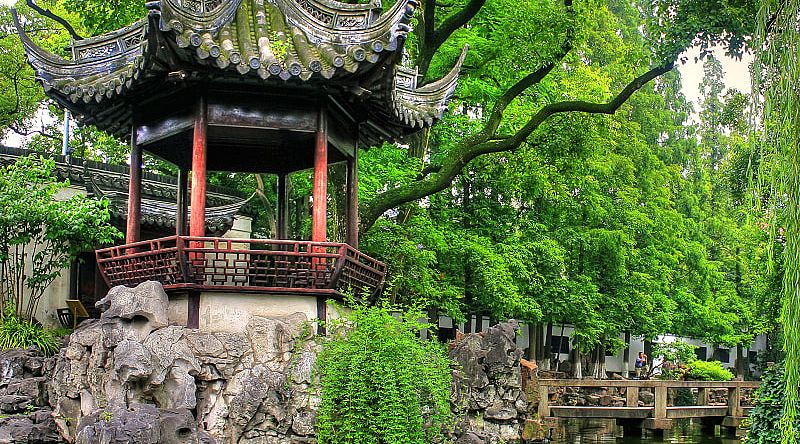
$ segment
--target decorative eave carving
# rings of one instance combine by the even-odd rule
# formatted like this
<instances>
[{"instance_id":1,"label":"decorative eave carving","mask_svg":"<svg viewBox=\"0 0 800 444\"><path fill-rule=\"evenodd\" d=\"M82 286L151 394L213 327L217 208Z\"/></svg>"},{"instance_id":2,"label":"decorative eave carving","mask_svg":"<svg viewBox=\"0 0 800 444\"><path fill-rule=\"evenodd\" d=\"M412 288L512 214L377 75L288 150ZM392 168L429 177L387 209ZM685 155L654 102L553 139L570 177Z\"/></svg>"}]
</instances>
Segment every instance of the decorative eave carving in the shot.
<instances>
[{"instance_id":1,"label":"decorative eave carving","mask_svg":"<svg viewBox=\"0 0 800 444\"><path fill-rule=\"evenodd\" d=\"M332 0L163 0L148 3L149 17L120 30L74 43L75 60L67 60L43 50L26 35L15 13L15 22L30 62L48 95L72 111L81 123L95 125L119 137L129 137L133 104L173 87L167 72L190 73L191 78L225 82L237 77L246 78L253 89L262 81L265 87L277 89L287 80L313 81L306 87L321 89L367 119L361 122L363 144L370 145L401 138L440 118L453 91L466 53L465 49L452 71L439 81L418 88L416 71L396 66L419 0L399 0L382 14L377 0L367 5L347 4Z\"/></svg>"},{"instance_id":2,"label":"decorative eave carving","mask_svg":"<svg viewBox=\"0 0 800 444\"><path fill-rule=\"evenodd\" d=\"M470 45L465 45L454 67L442 79L417 88L417 71L401 67L396 67L391 99L395 116L406 125L412 128L419 128L432 125L435 120L440 119L447 108L447 102L454 92L456 87L459 74Z\"/></svg>"},{"instance_id":3,"label":"decorative eave carving","mask_svg":"<svg viewBox=\"0 0 800 444\"><path fill-rule=\"evenodd\" d=\"M71 109L76 109L69 103L78 105L78 114L82 104L99 103L103 100L122 95L134 85L134 81L148 68L147 55L155 50L155 42L148 32L149 24L146 18L127 27L111 33L75 42L73 51L76 60L66 60L39 47L26 34L20 22L16 10L12 10L15 25L29 60L46 92Z\"/></svg>"}]
</instances>

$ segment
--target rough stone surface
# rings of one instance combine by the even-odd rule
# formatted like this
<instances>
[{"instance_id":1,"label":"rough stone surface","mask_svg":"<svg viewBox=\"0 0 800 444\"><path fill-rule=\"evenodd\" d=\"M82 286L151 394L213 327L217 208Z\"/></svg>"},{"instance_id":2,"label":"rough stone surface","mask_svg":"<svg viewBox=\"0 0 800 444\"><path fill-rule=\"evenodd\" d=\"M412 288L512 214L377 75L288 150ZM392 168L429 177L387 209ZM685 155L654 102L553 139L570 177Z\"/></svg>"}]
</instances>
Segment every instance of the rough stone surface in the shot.
<instances>
[{"instance_id":1,"label":"rough stone surface","mask_svg":"<svg viewBox=\"0 0 800 444\"><path fill-rule=\"evenodd\" d=\"M49 444L67 442L82 444L168 444L223 443L254 444L315 443L316 411L320 401L314 369L319 349L305 315L300 313L280 318L253 317L241 333L208 332L167 325L167 299L160 284L149 282L134 288L115 287L96 305L103 310L100 319L84 321L71 336L55 358L43 358L34 350L0 351L0 413L11 416L0 419L0 443ZM459 335L449 354L455 361L451 400L459 421L453 441L462 444L491 444L518 441L531 411L523 385L520 362L522 352L515 344L516 321L491 327L486 333ZM526 381L535 376L536 368L526 365Z\"/></svg>"},{"instance_id":2,"label":"rough stone surface","mask_svg":"<svg viewBox=\"0 0 800 444\"><path fill-rule=\"evenodd\" d=\"M501 442L518 441L521 436L525 421L529 414L529 406L525 392L522 387L522 379L520 362L523 351L516 346L515 333L519 326L516 321L512 320L489 328L485 333L476 333L460 335L455 344L451 347L450 356L457 364L457 369L453 371L453 384L451 400L457 415L461 418L456 430L457 438L455 442L461 444L485 444Z\"/></svg>"},{"instance_id":3,"label":"rough stone surface","mask_svg":"<svg viewBox=\"0 0 800 444\"><path fill-rule=\"evenodd\" d=\"M49 393L59 431L66 438L82 444L129 442L160 443L236 442L241 443L303 442L312 434L318 394L312 393L312 373L318 349L311 339L305 315L299 313L281 318L253 317L241 334L207 332L167 325L167 298L159 284L148 282L134 288L116 287L97 305L103 310L100 319L82 323L58 355Z\"/></svg>"}]
</instances>

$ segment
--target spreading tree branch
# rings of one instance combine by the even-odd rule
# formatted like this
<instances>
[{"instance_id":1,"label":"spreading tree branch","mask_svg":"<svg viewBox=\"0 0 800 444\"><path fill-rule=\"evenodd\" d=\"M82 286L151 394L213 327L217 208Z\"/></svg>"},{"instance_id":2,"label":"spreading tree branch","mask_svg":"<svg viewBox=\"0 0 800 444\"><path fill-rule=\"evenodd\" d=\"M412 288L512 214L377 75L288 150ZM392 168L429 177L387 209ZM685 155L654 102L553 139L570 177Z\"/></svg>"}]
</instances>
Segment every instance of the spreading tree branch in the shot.
<instances>
[{"instance_id":1,"label":"spreading tree branch","mask_svg":"<svg viewBox=\"0 0 800 444\"><path fill-rule=\"evenodd\" d=\"M502 109L497 116L493 115L485 130L477 135L463 140L440 162L438 172L434 167L427 170L436 172L424 178L402 187L388 190L377 196L366 206L362 207L361 216L362 231L368 230L382 214L389 210L444 190L451 185L453 181L468 163L479 156L492 153L515 151L545 121L554 114L573 112L580 112L594 114L614 114L636 91L649 82L673 69L674 61L650 70L632 81L610 101L605 103L595 103L583 101L564 101L546 105L533 115L525 125L511 137L500 140L490 140L491 136L487 131L495 131L502 116ZM517 92L523 85L532 81L530 75L513 86L503 97L513 99L523 91ZM492 119L498 120L496 126ZM503 104L499 103L500 108L504 108ZM495 110L499 109L496 103Z\"/></svg>"},{"instance_id":2,"label":"spreading tree branch","mask_svg":"<svg viewBox=\"0 0 800 444\"><path fill-rule=\"evenodd\" d=\"M34 0L26 0L26 4L32 9L40 14L53 20L57 22L63 26L69 33L74 40L84 40L67 21L63 18L51 12L50 10L42 8L34 3Z\"/></svg>"},{"instance_id":3,"label":"spreading tree branch","mask_svg":"<svg viewBox=\"0 0 800 444\"><path fill-rule=\"evenodd\" d=\"M458 12L450 16L437 28L435 28L435 0L427 0L424 4L424 8L422 20L422 26L420 34L420 52L417 58L417 64L421 78L425 79L433 57L442 45L455 31L464 26L478 13L485 4L486 0L471 0Z\"/></svg>"}]
</instances>

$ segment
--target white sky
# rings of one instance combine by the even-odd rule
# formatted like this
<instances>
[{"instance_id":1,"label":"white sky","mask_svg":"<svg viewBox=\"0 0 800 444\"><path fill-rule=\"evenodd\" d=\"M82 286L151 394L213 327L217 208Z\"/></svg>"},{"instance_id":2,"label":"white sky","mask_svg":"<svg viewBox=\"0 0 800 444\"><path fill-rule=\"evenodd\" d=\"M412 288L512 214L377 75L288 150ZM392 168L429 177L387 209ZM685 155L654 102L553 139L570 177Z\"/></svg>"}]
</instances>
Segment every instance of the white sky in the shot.
<instances>
[{"instance_id":1,"label":"white sky","mask_svg":"<svg viewBox=\"0 0 800 444\"><path fill-rule=\"evenodd\" d=\"M716 48L713 52L715 57L720 60L725 75L724 82L728 88L735 88L742 92L749 93L751 90L751 82L749 66L753 59L751 54L746 55L741 61L729 57L724 54L724 50ZM700 95L699 92L699 86L702 81L704 73L702 61L694 62L699 53L699 49L692 48L683 54L689 59L687 63L678 66L682 80L682 89L685 96L695 104L695 111L698 111Z\"/></svg>"}]
</instances>

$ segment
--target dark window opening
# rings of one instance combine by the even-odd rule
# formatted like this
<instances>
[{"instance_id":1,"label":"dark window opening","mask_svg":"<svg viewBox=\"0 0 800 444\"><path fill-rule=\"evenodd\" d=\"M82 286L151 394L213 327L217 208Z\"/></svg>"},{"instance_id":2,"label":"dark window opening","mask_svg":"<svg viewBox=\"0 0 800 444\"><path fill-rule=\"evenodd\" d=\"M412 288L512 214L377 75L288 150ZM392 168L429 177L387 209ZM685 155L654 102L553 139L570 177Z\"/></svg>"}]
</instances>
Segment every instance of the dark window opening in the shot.
<instances>
[{"instance_id":1,"label":"dark window opening","mask_svg":"<svg viewBox=\"0 0 800 444\"><path fill-rule=\"evenodd\" d=\"M730 351L731 350L727 349L718 348L715 352L715 360L718 360L722 362L722 363L726 363L730 362Z\"/></svg>"},{"instance_id":2,"label":"dark window opening","mask_svg":"<svg viewBox=\"0 0 800 444\"><path fill-rule=\"evenodd\" d=\"M456 335L456 329L454 328L439 327L438 329L437 336L440 342L448 342L454 340Z\"/></svg>"},{"instance_id":3,"label":"dark window opening","mask_svg":"<svg viewBox=\"0 0 800 444\"><path fill-rule=\"evenodd\" d=\"M696 347L695 352L697 359L702 360L706 360L707 358L707 348L705 347Z\"/></svg>"},{"instance_id":4,"label":"dark window opening","mask_svg":"<svg viewBox=\"0 0 800 444\"><path fill-rule=\"evenodd\" d=\"M67 298L80 300L90 315L95 318L100 317L95 307L95 303L106 295L108 288L98 270L95 253L91 252L79 253L78 259L73 265L71 292Z\"/></svg>"},{"instance_id":5,"label":"dark window opening","mask_svg":"<svg viewBox=\"0 0 800 444\"><path fill-rule=\"evenodd\" d=\"M553 353L570 354L569 337L565 336L552 336L551 343L551 349Z\"/></svg>"}]
</instances>

